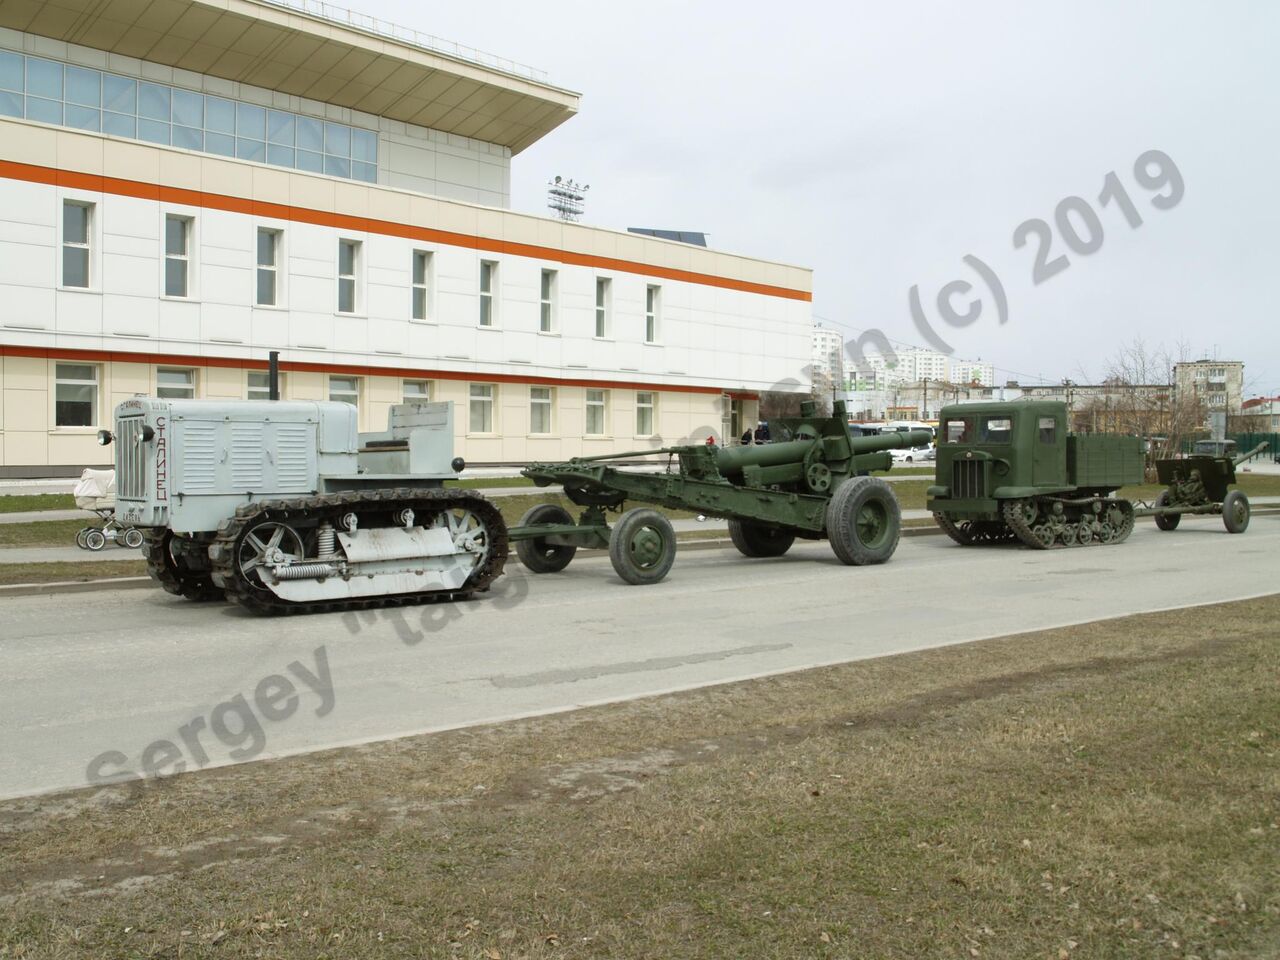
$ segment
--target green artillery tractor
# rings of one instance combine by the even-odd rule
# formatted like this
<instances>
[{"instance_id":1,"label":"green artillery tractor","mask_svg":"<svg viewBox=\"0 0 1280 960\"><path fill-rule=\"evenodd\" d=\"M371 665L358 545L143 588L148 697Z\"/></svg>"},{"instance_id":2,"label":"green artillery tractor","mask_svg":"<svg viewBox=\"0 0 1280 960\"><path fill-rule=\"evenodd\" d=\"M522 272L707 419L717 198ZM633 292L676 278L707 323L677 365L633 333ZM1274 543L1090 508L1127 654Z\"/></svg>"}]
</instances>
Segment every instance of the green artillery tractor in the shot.
<instances>
[{"instance_id":1,"label":"green artillery tractor","mask_svg":"<svg viewBox=\"0 0 1280 960\"><path fill-rule=\"evenodd\" d=\"M888 484L867 474L891 469L891 450L930 442L926 430L858 438L851 436L843 403L836 402L832 417L817 417L814 404L807 402L798 417L770 421L771 443L728 447L700 444L575 459L560 463L532 463L521 472L539 485L562 484L567 498L584 509L577 523L564 508L549 504L533 507L508 534L523 564L536 574L563 571L580 547L607 548L617 574L632 585L662 581L675 561L675 535L669 519L653 509L637 508L625 512L611 529L605 512L620 511L628 499L728 519L732 542L745 557L777 557L785 554L797 538L828 539L839 560L850 565L884 563L894 553L900 536L900 506ZM665 472L644 472L644 464L621 468L602 461L651 459L655 454L667 456Z\"/></svg>"},{"instance_id":2,"label":"green artillery tractor","mask_svg":"<svg viewBox=\"0 0 1280 960\"><path fill-rule=\"evenodd\" d=\"M1018 541L1032 548L1120 543L1133 529L1135 511L1132 503L1112 496L1119 487L1143 482L1144 466L1143 444L1137 437L1070 434L1065 403L1055 401L1013 401L948 406L941 410L935 484L928 489L928 505L941 529L961 545Z\"/></svg>"}]
</instances>

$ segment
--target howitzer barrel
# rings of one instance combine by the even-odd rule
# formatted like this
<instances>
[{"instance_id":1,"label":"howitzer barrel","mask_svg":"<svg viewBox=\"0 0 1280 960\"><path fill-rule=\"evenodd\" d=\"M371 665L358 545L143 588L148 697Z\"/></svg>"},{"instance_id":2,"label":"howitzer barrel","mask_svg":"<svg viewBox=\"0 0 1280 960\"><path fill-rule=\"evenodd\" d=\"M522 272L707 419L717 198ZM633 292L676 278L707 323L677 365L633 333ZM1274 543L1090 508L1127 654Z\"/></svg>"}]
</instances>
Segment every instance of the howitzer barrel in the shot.
<instances>
[{"instance_id":1,"label":"howitzer barrel","mask_svg":"<svg viewBox=\"0 0 1280 960\"><path fill-rule=\"evenodd\" d=\"M928 445L932 443L933 437L930 431L924 430L910 430L912 431L890 432L876 435L851 438L850 445L855 454Z\"/></svg>"},{"instance_id":2,"label":"howitzer barrel","mask_svg":"<svg viewBox=\"0 0 1280 960\"><path fill-rule=\"evenodd\" d=\"M1268 443L1263 441L1250 451L1236 458L1233 462L1233 466L1240 466L1255 456L1267 449Z\"/></svg>"},{"instance_id":3,"label":"howitzer barrel","mask_svg":"<svg viewBox=\"0 0 1280 960\"><path fill-rule=\"evenodd\" d=\"M822 443L820 438L776 442L758 445L746 445L719 449L716 454L718 470L725 475L741 473L745 466L769 467L802 462L815 443ZM849 441L851 451L854 455L879 451L926 445L933 440L929 431L916 430L903 432L892 432L873 436L853 437Z\"/></svg>"}]
</instances>

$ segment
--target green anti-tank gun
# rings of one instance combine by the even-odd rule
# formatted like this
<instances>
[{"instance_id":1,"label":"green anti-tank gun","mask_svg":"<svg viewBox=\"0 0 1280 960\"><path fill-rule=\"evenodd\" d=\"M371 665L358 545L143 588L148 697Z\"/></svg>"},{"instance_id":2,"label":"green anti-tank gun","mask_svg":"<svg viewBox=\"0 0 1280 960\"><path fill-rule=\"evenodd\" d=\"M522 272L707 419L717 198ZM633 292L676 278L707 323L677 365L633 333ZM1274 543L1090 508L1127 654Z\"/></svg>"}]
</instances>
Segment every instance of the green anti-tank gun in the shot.
<instances>
[{"instance_id":1,"label":"green anti-tank gun","mask_svg":"<svg viewBox=\"0 0 1280 960\"><path fill-rule=\"evenodd\" d=\"M628 583L643 584L663 580L675 559L675 533L669 520L655 509L630 509L610 528L607 513L620 511L628 499L727 519L732 543L747 557L776 557L785 554L796 539L828 539L839 560L850 565L883 563L894 554L900 535L900 508L889 484L868 474L891 469L891 450L929 443L933 439L927 430L868 437L851 436L843 403L836 402L831 417L818 417L813 402L804 403L799 417L771 420L770 431L775 440L766 444L723 447L712 444L696 444L530 465L521 472L540 486L562 484L566 498L584 509L576 523L564 508L549 503L532 508L508 533L524 565L535 573L564 570L580 547L608 548L615 571ZM666 455L666 472L646 472L653 464L617 465L618 461L649 459Z\"/></svg>"}]
</instances>

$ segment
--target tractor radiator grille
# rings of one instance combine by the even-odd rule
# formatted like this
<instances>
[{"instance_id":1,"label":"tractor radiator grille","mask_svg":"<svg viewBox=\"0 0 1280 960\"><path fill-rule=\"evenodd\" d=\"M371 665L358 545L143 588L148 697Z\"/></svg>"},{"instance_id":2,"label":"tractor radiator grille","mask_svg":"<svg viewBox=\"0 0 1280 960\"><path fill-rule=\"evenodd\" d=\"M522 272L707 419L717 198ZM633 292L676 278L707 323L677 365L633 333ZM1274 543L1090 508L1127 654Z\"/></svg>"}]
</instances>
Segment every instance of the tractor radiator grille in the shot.
<instances>
[{"instance_id":1,"label":"tractor radiator grille","mask_svg":"<svg viewBox=\"0 0 1280 960\"><path fill-rule=\"evenodd\" d=\"M312 429L308 424L284 423L278 425L276 435L276 471L277 487L280 492L296 492L310 490L314 483L309 457L312 439Z\"/></svg>"},{"instance_id":2,"label":"tractor radiator grille","mask_svg":"<svg viewBox=\"0 0 1280 960\"><path fill-rule=\"evenodd\" d=\"M117 499L140 500L145 499L146 484L145 449L140 437L144 421L140 416L118 420L115 432L117 479Z\"/></svg>"},{"instance_id":3,"label":"tractor radiator grille","mask_svg":"<svg viewBox=\"0 0 1280 960\"><path fill-rule=\"evenodd\" d=\"M217 486L217 429L216 424L189 420L185 425L182 453L182 492L190 494L216 491Z\"/></svg>"},{"instance_id":4,"label":"tractor radiator grille","mask_svg":"<svg viewBox=\"0 0 1280 960\"><path fill-rule=\"evenodd\" d=\"M984 465L982 461L972 460L955 460L952 465L953 474L952 481L952 497L956 499L980 499L985 497L984 480Z\"/></svg>"}]
</instances>

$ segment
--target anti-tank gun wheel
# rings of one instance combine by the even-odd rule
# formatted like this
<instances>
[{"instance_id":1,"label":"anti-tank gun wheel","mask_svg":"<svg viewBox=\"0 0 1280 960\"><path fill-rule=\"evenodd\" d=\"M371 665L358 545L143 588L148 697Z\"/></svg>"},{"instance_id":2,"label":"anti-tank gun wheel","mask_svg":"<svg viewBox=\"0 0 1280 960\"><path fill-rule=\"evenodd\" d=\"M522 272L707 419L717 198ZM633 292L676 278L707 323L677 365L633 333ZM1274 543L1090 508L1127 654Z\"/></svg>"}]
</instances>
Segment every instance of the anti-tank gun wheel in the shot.
<instances>
[{"instance_id":1,"label":"anti-tank gun wheel","mask_svg":"<svg viewBox=\"0 0 1280 960\"><path fill-rule=\"evenodd\" d=\"M547 543L545 538L540 537L516 542L516 552L522 564L533 573L554 573L565 569L576 554L576 546ZM519 521L519 526L542 524L572 524L573 520L568 511L556 504L540 504L525 512Z\"/></svg>"},{"instance_id":2,"label":"anti-tank gun wheel","mask_svg":"<svg viewBox=\"0 0 1280 960\"><path fill-rule=\"evenodd\" d=\"M1167 514L1155 513L1154 518L1156 526L1162 531L1174 531L1178 526L1181 519L1181 514ZM1157 510L1163 507L1168 503L1169 497L1168 491L1163 491L1157 498L1154 506Z\"/></svg>"},{"instance_id":3,"label":"anti-tank gun wheel","mask_svg":"<svg viewBox=\"0 0 1280 960\"><path fill-rule=\"evenodd\" d=\"M1233 534L1245 532L1249 524L1251 512L1247 497L1242 491L1232 490L1227 493L1223 505L1223 519L1226 530Z\"/></svg>"},{"instance_id":4,"label":"anti-tank gun wheel","mask_svg":"<svg viewBox=\"0 0 1280 960\"><path fill-rule=\"evenodd\" d=\"M636 585L656 583L665 578L674 561L676 550L675 532L669 520L658 511L646 508L636 508L625 513L611 532L609 551L612 564L615 570L624 581Z\"/></svg>"},{"instance_id":5,"label":"anti-tank gun wheel","mask_svg":"<svg viewBox=\"0 0 1280 960\"><path fill-rule=\"evenodd\" d=\"M784 555L794 543L795 534L781 528L768 526L750 521L730 519L728 525L731 540L740 553L747 557L754 558L776 557Z\"/></svg>"},{"instance_id":6,"label":"anti-tank gun wheel","mask_svg":"<svg viewBox=\"0 0 1280 960\"><path fill-rule=\"evenodd\" d=\"M888 484L879 478L856 477L848 480L837 489L827 506L826 515L826 535L837 557L848 566L885 563L895 552L901 534L901 511L897 500Z\"/></svg>"}]
</instances>

